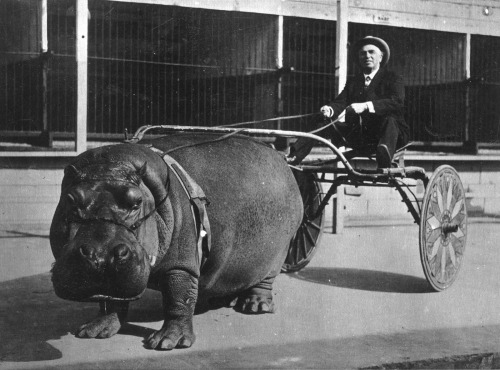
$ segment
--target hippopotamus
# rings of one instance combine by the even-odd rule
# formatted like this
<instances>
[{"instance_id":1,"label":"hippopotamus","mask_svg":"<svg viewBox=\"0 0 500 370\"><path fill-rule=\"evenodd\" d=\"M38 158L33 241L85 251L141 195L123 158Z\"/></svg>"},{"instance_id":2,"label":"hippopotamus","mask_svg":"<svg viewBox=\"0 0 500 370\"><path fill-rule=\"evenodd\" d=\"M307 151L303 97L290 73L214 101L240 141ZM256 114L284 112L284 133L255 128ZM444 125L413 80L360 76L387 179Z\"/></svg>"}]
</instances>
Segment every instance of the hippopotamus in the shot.
<instances>
[{"instance_id":1,"label":"hippopotamus","mask_svg":"<svg viewBox=\"0 0 500 370\"><path fill-rule=\"evenodd\" d=\"M215 133L180 132L153 139L119 143L88 150L75 158L65 169L60 198L50 227L50 242L55 261L51 273L55 294L62 299L100 302L99 316L77 328L76 337L112 337L126 321L129 303L138 298L148 288L161 291L164 321L160 330L154 332L144 341L146 348L166 350L189 347L194 343L193 318L196 308L230 306L243 314L274 313L272 285L286 257L290 241L300 225L303 215L303 205L297 183L283 155L268 145L244 135L230 135L226 139ZM195 199L189 196L189 189L197 189L201 196ZM202 207L195 207L195 201L204 203Z\"/></svg>"}]
</instances>

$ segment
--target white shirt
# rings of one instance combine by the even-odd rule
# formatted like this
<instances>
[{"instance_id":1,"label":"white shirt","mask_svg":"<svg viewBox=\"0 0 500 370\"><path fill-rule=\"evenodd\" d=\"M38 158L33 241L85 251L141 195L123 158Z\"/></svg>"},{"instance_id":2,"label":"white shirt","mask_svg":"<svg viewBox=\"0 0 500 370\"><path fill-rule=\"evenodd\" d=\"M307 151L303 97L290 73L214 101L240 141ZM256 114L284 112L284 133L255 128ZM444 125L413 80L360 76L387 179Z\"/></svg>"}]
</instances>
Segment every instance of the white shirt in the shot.
<instances>
[{"instance_id":1,"label":"white shirt","mask_svg":"<svg viewBox=\"0 0 500 370\"><path fill-rule=\"evenodd\" d=\"M369 86L376 74L379 70L375 70L377 71L374 71L370 74L364 74L365 82L365 87ZM366 104L368 108L369 113L375 113L375 109L372 101L367 101ZM341 122L345 122L345 110L338 116L340 116L339 121ZM328 106L331 111L330 118L333 114L333 110L332 108ZM367 84L366 77L368 77L369 75L370 79Z\"/></svg>"},{"instance_id":2,"label":"white shirt","mask_svg":"<svg viewBox=\"0 0 500 370\"><path fill-rule=\"evenodd\" d=\"M364 74L365 80L365 86L368 87L371 83L373 80L373 79L378 71L378 69L370 74ZM366 102L368 107L368 111L371 113L375 113L375 110L372 102L371 101L367 101L369 102ZM368 77L370 77L370 81L366 81L367 76Z\"/></svg>"},{"instance_id":3,"label":"white shirt","mask_svg":"<svg viewBox=\"0 0 500 370\"><path fill-rule=\"evenodd\" d=\"M365 80L365 86L369 86L377 72L378 72L378 70L373 72L372 73L367 75L368 74L364 74ZM370 80L367 84L366 79L368 77L370 77Z\"/></svg>"}]
</instances>

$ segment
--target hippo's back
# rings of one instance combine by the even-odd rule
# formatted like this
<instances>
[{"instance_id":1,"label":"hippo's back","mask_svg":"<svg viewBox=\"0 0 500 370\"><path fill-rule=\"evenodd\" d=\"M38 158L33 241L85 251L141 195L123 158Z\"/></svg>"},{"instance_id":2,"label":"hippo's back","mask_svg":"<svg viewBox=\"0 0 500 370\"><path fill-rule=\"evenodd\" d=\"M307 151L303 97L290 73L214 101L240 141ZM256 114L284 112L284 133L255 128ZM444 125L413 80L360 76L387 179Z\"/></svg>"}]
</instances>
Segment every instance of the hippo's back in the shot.
<instances>
[{"instance_id":1,"label":"hippo's back","mask_svg":"<svg viewBox=\"0 0 500 370\"><path fill-rule=\"evenodd\" d=\"M302 220L303 206L298 187L291 171L282 155L267 145L244 136L233 136L220 140L222 135L214 134L189 134L171 135L146 142L167 153L181 164L188 173L203 189L210 203L207 209L212 231L212 249L208 260L203 269L199 287L202 293L213 295L227 294L247 288L259 282L272 271L281 267L290 241Z\"/></svg>"}]
</instances>

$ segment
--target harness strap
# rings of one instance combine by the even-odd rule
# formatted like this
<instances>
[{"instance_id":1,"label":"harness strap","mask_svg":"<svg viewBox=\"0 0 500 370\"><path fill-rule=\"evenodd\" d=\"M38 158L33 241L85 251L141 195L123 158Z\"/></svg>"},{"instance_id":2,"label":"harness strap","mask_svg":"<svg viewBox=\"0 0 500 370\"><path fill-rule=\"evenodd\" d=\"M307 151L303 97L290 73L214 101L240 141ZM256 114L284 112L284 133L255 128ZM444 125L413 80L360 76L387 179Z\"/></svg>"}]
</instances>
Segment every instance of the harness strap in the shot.
<instances>
[{"instance_id":1,"label":"harness strap","mask_svg":"<svg viewBox=\"0 0 500 370\"><path fill-rule=\"evenodd\" d=\"M215 139L213 139L201 142L187 144L176 147L163 152L163 155L165 155L178 150L182 149L199 145L215 143L216 142L224 140L230 137L243 131L244 131L244 129L240 129L238 130L237 130L221 136Z\"/></svg>"},{"instance_id":2,"label":"harness strap","mask_svg":"<svg viewBox=\"0 0 500 370\"><path fill-rule=\"evenodd\" d=\"M197 262L201 270L208 257L211 247L211 230L206 207L210 204L202 189L180 164L172 157L160 150L150 145L150 149L161 156L169 169L175 175L179 181L190 201L192 213L196 230L195 230L197 238Z\"/></svg>"}]
</instances>

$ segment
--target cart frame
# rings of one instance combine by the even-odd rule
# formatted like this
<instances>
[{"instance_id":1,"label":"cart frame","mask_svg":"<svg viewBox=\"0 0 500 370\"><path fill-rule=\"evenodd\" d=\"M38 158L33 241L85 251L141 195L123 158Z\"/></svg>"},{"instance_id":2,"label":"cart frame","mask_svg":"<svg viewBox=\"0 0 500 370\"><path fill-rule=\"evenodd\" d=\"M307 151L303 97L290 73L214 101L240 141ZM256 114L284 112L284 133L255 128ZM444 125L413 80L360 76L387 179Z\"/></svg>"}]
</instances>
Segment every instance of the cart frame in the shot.
<instances>
[{"instance_id":1,"label":"cart frame","mask_svg":"<svg viewBox=\"0 0 500 370\"><path fill-rule=\"evenodd\" d=\"M159 129L161 133L170 132L216 133L222 134L220 138L207 140L206 144L225 139L236 134L291 138L306 138L314 140L329 148L335 154L335 159L306 161L298 165L290 165L296 176L304 203L305 210L302 225L291 243L289 253L282 270L286 272L298 271L310 262L321 235L323 212L330 199L336 195L339 186L344 185L374 187L389 187L397 190L416 223L420 226L419 240L421 261L426 278L433 290L440 291L448 288L455 281L461 266L466 243L467 225L467 214L464 189L458 174L452 167L447 165L441 166L429 177L423 168L414 166L405 167L403 160L395 167L372 170L354 168L349 161L356 157L369 157L373 154L368 151L357 150L341 151L328 140L315 134L296 131L248 128L210 127L166 125L147 125L139 128L131 139L125 141L136 144L150 131ZM404 184L403 179L411 179L422 182L426 192L421 200L409 188L416 185ZM322 193L317 183L330 183L330 188L326 193ZM327 179L326 174L334 174L333 179ZM405 188L413 195L413 199L406 193Z\"/></svg>"}]
</instances>

